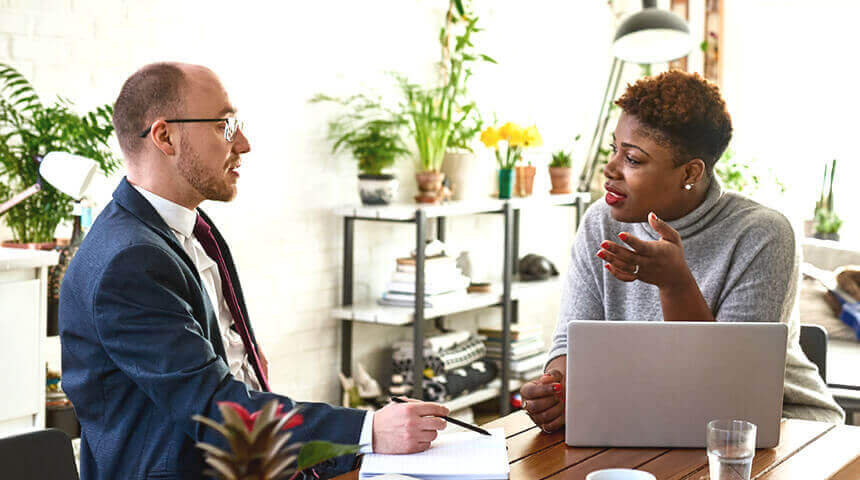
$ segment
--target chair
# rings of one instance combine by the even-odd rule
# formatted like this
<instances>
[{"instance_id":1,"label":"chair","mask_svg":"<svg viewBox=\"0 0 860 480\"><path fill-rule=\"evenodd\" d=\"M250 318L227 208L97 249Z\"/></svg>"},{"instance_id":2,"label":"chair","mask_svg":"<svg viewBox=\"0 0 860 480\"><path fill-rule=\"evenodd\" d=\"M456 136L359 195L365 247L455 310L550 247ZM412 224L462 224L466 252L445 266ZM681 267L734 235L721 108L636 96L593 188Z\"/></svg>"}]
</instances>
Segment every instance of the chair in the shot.
<instances>
[{"instance_id":1,"label":"chair","mask_svg":"<svg viewBox=\"0 0 860 480\"><path fill-rule=\"evenodd\" d=\"M0 438L0 472L4 478L20 480L79 480L71 440L64 432L54 429L46 429Z\"/></svg>"},{"instance_id":2,"label":"chair","mask_svg":"<svg viewBox=\"0 0 860 480\"><path fill-rule=\"evenodd\" d=\"M811 362L817 366L822 379L827 383L826 374L827 346L827 334L825 329L819 325L803 324L801 328L799 341L801 348ZM860 389L856 386L838 385L828 384L828 390L833 396L835 400L846 413L846 424L854 424L852 416L860 411Z\"/></svg>"},{"instance_id":3,"label":"chair","mask_svg":"<svg viewBox=\"0 0 860 480\"><path fill-rule=\"evenodd\" d=\"M825 383L827 382L826 371L827 349L827 341L828 337L825 329L819 325L807 324L801 325L799 341L802 350L809 360L817 366L820 376Z\"/></svg>"}]
</instances>

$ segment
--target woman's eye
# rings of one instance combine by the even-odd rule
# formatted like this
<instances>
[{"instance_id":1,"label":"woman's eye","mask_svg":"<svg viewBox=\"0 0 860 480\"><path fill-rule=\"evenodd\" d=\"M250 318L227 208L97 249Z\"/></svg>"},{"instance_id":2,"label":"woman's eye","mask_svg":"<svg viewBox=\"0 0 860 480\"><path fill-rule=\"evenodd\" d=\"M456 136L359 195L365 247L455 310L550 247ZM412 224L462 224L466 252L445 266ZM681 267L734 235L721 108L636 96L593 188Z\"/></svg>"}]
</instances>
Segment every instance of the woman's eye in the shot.
<instances>
[{"instance_id":1,"label":"woman's eye","mask_svg":"<svg viewBox=\"0 0 860 480\"><path fill-rule=\"evenodd\" d=\"M641 163L642 162L637 161L634 159L628 156L626 158L627 162L633 165L637 165Z\"/></svg>"}]
</instances>

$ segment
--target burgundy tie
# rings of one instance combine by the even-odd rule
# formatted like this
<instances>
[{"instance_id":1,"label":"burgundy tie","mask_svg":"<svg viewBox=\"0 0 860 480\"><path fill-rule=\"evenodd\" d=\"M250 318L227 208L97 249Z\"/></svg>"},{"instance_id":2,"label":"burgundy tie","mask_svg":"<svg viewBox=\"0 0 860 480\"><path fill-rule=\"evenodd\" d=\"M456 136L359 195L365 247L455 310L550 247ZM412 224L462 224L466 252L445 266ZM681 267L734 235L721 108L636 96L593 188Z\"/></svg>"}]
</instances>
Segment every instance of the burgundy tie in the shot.
<instances>
[{"instance_id":1,"label":"burgundy tie","mask_svg":"<svg viewBox=\"0 0 860 480\"><path fill-rule=\"evenodd\" d=\"M198 214L193 233L209 257L216 261L221 281L223 296L233 317L234 324L243 342L246 351L263 390L269 392L270 390L267 379L262 370L260 360L255 347L251 339L246 321L242 313L223 257L210 227L202 217ZM220 308L216 304L214 308Z\"/></svg>"}]
</instances>

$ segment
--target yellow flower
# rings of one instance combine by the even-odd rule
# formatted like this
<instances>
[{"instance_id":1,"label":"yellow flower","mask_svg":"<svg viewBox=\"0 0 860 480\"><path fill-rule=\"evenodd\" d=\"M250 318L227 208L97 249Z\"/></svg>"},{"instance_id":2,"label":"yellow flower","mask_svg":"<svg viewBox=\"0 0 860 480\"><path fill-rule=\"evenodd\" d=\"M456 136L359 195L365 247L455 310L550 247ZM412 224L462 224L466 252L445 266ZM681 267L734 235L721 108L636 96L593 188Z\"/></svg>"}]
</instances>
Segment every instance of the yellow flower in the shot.
<instances>
[{"instance_id":1,"label":"yellow flower","mask_svg":"<svg viewBox=\"0 0 860 480\"><path fill-rule=\"evenodd\" d=\"M533 125L524 130L524 147L536 147L542 145L542 138L537 129L536 125Z\"/></svg>"},{"instance_id":2,"label":"yellow flower","mask_svg":"<svg viewBox=\"0 0 860 480\"><path fill-rule=\"evenodd\" d=\"M522 146L524 143L524 132L520 126L509 121L498 130L502 139L507 140L509 145L512 147Z\"/></svg>"},{"instance_id":3,"label":"yellow flower","mask_svg":"<svg viewBox=\"0 0 860 480\"><path fill-rule=\"evenodd\" d=\"M498 142L500 139L499 130L491 126L482 132L480 138L482 142L486 147L491 148L498 148Z\"/></svg>"}]
</instances>

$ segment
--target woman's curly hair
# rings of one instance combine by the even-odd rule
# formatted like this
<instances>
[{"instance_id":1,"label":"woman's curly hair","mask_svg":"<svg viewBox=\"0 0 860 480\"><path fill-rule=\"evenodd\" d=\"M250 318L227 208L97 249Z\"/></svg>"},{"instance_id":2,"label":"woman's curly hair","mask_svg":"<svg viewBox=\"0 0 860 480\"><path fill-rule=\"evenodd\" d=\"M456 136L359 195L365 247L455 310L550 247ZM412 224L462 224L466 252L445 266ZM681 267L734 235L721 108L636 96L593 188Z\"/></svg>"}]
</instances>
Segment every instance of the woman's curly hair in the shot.
<instances>
[{"instance_id":1,"label":"woman's curly hair","mask_svg":"<svg viewBox=\"0 0 860 480\"><path fill-rule=\"evenodd\" d=\"M728 145L732 134L731 119L718 87L702 78L699 74L673 70L654 77L643 78L628 87L624 94L615 102L625 112L634 116L657 136L657 141L676 152L675 165L681 165L694 158L702 159L710 172Z\"/></svg>"}]
</instances>

